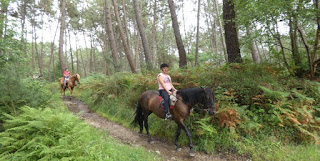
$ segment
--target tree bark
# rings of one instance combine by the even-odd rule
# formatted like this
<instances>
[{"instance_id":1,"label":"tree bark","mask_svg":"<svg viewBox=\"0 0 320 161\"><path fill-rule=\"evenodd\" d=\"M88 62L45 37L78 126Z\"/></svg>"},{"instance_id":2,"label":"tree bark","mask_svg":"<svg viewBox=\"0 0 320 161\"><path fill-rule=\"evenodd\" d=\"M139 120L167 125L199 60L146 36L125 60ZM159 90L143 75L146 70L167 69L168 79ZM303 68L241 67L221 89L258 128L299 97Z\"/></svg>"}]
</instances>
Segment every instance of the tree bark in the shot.
<instances>
[{"instance_id":1,"label":"tree bark","mask_svg":"<svg viewBox=\"0 0 320 161\"><path fill-rule=\"evenodd\" d=\"M32 36L31 49L31 60L32 70L34 73L35 69L35 64L34 49L34 38L35 40L34 35L34 31L35 33L34 28L32 24L32 34L31 32Z\"/></svg>"},{"instance_id":2,"label":"tree bark","mask_svg":"<svg viewBox=\"0 0 320 161\"><path fill-rule=\"evenodd\" d=\"M226 63L228 61L228 57L226 43L225 37L223 32L223 28L220 16L218 1L219 0L214 0L215 2L215 7L217 15L217 17L219 25L219 29L221 40L222 45L225 58Z\"/></svg>"},{"instance_id":3,"label":"tree bark","mask_svg":"<svg viewBox=\"0 0 320 161\"><path fill-rule=\"evenodd\" d=\"M227 49L228 61L230 63L241 63L242 61L240 53L239 43L238 38L235 21L235 16L234 5L232 1L230 0L223 0L223 16L225 24L224 26L225 32L225 36Z\"/></svg>"},{"instance_id":4,"label":"tree bark","mask_svg":"<svg viewBox=\"0 0 320 161\"><path fill-rule=\"evenodd\" d=\"M34 38L35 46L35 51L37 58L38 65L39 71L39 76L42 75L42 71L41 60L41 55L39 53L37 41L37 36L35 26L33 26L34 28L34 36L35 40Z\"/></svg>"},{"instance_id":5,"label":"tree bark","mask_svg":"<svg viewBox=\"0 0 320 161\"><path fill-rule=\"evenodd\" d=\"M81 76L80 67L79 62L80 64L79 59L79 52L77 44L76 45L76 69L78 70L76 70L78 74L80 74Z\"/></svg>"},{"instance_id":6,"label":"tree bark","mask_svg":"<svg viewBox=\"0 0 320 161\"><path fill-rule=\"evenodd\" d=\"M61 26L60 24L60 30L59 47L59 57L60 65L61 75L64 71L64 70L66 67L65 61L63 53L64 38L65 22L65 10L66 0L62 0L60 1L61 5L60 11L61 13L60 21Z\"/></svg>"},{"instance_id":7,"label":"tree bark","mask_svg":"<svg viewBox=\"0 0 320 161\"><path fill-rule=\"evenodd\" d=\"M173 1L174 0L168 0L169 7L171 15L172 24L174 31L176 42L178 48L179 54L179 66L180 68L188 65L187 64L186 52L184 48L183 41L182 42L179 26L175 9L175 5Z\"/></svg>"},{"instance_id":8,"label":"tree bark","mask_svg":"<svg viewBox=\"0 0 320 161\"><path fill-rule=\"evenodd\" d=\"M138 71L140 68L139 53L140 53L139 50L140 42L139 44L140 40L139 42L139 38L138 34L139 36L138 30L137 32L134 36L135 40L134 38L135 42L135 67Z\"/></svg>"},{"instance_id":9,"label":"tree bark","mask_svg":"<svg viewBox=\"0 0 320 161\"><path fill-rule=\"evenodd\" d=\"M105 6L106 24L106 28L105 28L107 35L108 33L110 47L111 49L113 61L115 71L118 72L120 71L120 68L118 58L118 51L116 43L112 26L111 19L110 7L109 0L105 0Z\"/></svg>"},{"instance_id":10,"label":"tree bark","mask_svg":"<svg viewBox=\"0 0 320 161\"><path fill-rule=\"evenodd\" d=\"M152 59L152 66L154 67L156 64L157 54L156 56L157 46L156 40L157 38L157 27L156 29L157 21L157 0L154 0L153 9L153 22L151 32L152 30L151 38L152 36L152 53L151 51L152 55L151 57Z\"/></svg>"},{"instance_id":11,"label":"tree bark","mask_svg":"<svg viewBox=\"0 0 320 161\"><path fill-rule=\"evenodd\" d=\"M82 52L80 48L80 55L81 59L84 72L86 78L87 75L86 70L86 69L83 59Z\"/></svg>"},{"instance_id":12,"label":"tree bark","mask_svg":"<svg viewBox=\"0 0 320 161\"><path fill-rule=\"evenodd\" d=\"M247 36L250 38L249 43L251 51L251 53L254 63L259 64L261 60L260 61L260 57L257 49L253 39L252 40L252 35L251 31L250 26L248 23L246 26Z\"/></svg>"},{"instance_id":13,"label":"tree bark","mask_svg":"<svg viewBox=\"0 0 320 161\"><path fill-rule=\"evenodd\" d=\"M199 28L200 12L200 5L201 1L199 0L198 0L198 4L197 19L197 29L196 40L196 44L195 59L195 66L198 66L199 64L199 54L198 56L199 52L198 54L199 50Z\"/></svg>"},{"instance_id":14,"label":"tree bark","mask_svg":"<svg viewBox=\"0 0 320 161\"><path fill-rule=\"evenodd\" d=\"M22 52L23 50L26 57L27 55L25 40L25 25L27 10L26 12L27 6L26 0L23 0L22 3L21 18L21 40L20 40L22 44L20 49L21 49Z\"/></svg>"},{"instance_id":15,"label":"tree bark","mask_svg":"<svg viewBox=\"0 0 320 161\"><path fill-rule=\"evenodd\" d=\"M311 59L312 64L311 69L311 73L310 77L313 78L316 71L317 64L319 63L319 62L315 60L319 45L320 33L320 16L318 13L317 18L317 29L316 34L314 47ZM314 4L315 8L318 12L319 14L319 2L318 0L314 0Z\"/></svg>"},{"instance_id":16,"label":"tree bark","mask_svg":"<svg viewBox=\"0 0 320 161\"><path fill-rule=\"evenodd\" d=\"M70 30L68 30L68 32L69 36L68 34L69 40L69 45L71 60L71 70L73 74L74 72L74 66L73 57L73 53L71 43L71 37Z\"/></svg>"},{"instance_id":17,"label":"tree bark","mask_svg":"<svg viewBox=\"0 0 320 161\"><path fill-rule=\"evenodd\" d=\"M121 39L124 47L125 53L127 57L128 62L130 66L130 68L132 72L133 73L137 73L137 71L136 71L132 57L132 54L130 48L126 39L125 34L123 30L123 28L118 11L117 2L114 0L112 0L114 8L114 9L116 20L117 21L120 34Z\"/></svg>"},{"instance_id":18,"label":"tree bark","mask_svg":"<svg viewBox=\"0 0 320 161\"><path fill-rule=\"evenodd\" d=\"M133 0L134 6L134 10L137 23L138 28L142 42L143 47L144 49L145 61L147 65L147 69L150 70L153 68L152 65L151 61L150 54L149 44L147 38L145 34L145 30L142 21L141 10L139 5L139 1L137 0Z\"/></svg>"},{"instance_id":19,"label":"tree bark","mask_svg":"<svg viewBox=\"0 0 320 161\"><path fill-rule=\"evenodd\" d=\"M290 31L289 29L291 43L292 55L293 60L294 60L296 76L301 77L302 77L303 72L302 67L302 63L300 55L298 51L297 33L297 20L295 16L292 16L290 20L289 19L289 23Z\"/></svg>"},{"instance_id":20,"label":"tree bark","mask_svg":"<svg viewBox=\"0 0 320 161\"><path fill-rule=\"evenodd\" d=\"M207 21L208 30L209 32L210 27L209 27L211 24L211 29L212 35L211 39L212 43L212 47L213 53L214 51L217 55L219 53L218 50L217 39L216 24L216 16L215 16L209 12L209 13L205 15L207 15L207 19L208 23ZM207 10L210 10L210 0L207 0L207 5L208 3ZM213 16L213 21L212 19ZM220 64L220 61L219 62Z\"/></svg>"},{"instance_id":21,"label":"tree bark","mask_svg":"<svg viewBox=\"0 0 320 161\"><path fill-rule=\"evenodd\" d=\"M308 61L310 71L311 69L311 61L310 54L311 56L310 50L311 46L309 45L306 39L305 34L302 28L301 28L298 24L297 29L301 38L301 40L302 40L306 50Z\"/></svg>"},{"instance_id":22,"label":"tree bark","mask_svg":"<svg viewBox=\"0 0 320 161\"><path fill-rule=\"evenodd\" d=\"M59 25L59 23L58 23L56 28L54 36L50 46L50 56L48 64L48 74L49 82L52 82L51 75L51 61L53 65L53 70L54 78L55 80L55 72L54 57L54 43L57 32ZM50 28L51 30L51 27Z\"/></svg>"}]
</instances>

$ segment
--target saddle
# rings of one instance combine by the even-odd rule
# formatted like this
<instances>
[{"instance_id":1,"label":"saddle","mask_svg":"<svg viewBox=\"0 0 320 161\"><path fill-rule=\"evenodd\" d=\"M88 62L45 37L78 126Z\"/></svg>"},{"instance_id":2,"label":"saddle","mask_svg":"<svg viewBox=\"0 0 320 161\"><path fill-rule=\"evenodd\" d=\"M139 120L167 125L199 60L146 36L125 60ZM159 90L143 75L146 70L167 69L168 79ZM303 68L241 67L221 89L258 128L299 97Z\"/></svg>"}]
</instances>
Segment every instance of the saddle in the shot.
<instances>
[{"instance_id":1,"label":"saddle","mask_svg":"<svg viewBox=\"0 0 320 161\"><path fill-rule=\"evenodd\" d=\"M170 95L170 107L168 108L173 109L176 102L177 101L176 94L177 91L175 91L171 94L173 95ZM158 98L159 96L161 107L164 108L164 98L163 100L162 96L159 95Z\"/></svg>"}]
</instances>

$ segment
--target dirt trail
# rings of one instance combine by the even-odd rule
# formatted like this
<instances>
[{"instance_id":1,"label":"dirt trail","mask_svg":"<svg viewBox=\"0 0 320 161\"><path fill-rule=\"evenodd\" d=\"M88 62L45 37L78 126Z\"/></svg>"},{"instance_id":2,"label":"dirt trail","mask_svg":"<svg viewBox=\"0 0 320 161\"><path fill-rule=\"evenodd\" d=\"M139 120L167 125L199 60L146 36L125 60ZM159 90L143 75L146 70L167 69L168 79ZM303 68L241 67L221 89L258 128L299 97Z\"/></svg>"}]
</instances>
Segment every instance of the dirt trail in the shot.
<instances>
[{"instance_id":1,"label":"dirt trail","mask_svg":"<svg viewBox=\"0 0 320 161\"><path fill-rule=\"evenodd\" d=\"M139 136L138 132L132 130L128 128L122 126L114 122L110 121L105 118L100 116L89 109L88 105L81 101L75 98L69 99L69 97L63 97L63 101L74 114L78 114L78 117L86 121L86 122L94 127L106 130L111 137L118 138L122 143L129 144L133 146L138 146L146 148L147 150L156 152L166 160L170 160L201 161L209 161L232 160L245 160L247 159L234 155L218 155L220 154L213 155L209 155L204 153L196 152L196 157L189 157L189 148L184 146L180 152L176 151L174 143L161 139L157 138L153 136L154 143L152 144L148 143L146 135Z\"/></svg>"}]
</instances>

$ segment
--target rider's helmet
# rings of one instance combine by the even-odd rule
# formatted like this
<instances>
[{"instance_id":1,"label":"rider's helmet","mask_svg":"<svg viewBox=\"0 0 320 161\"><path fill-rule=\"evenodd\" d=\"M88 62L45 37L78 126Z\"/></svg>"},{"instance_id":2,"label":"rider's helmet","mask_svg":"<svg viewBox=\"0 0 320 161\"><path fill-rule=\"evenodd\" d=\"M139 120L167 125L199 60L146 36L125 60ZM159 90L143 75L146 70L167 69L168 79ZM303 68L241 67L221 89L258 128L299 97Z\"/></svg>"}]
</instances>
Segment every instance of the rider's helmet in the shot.
<instances>
[{"instance_id":1,"label":"rider's helmet","mask_svg":"<svg viewBox=\"0 0 320 161\"><path fill-rule=\"evenodd\" d=\"M166 63L162 63L164 64L161 64L160 69L164 68L165 67L169 67Z\"/></svg>"}]
</instances>

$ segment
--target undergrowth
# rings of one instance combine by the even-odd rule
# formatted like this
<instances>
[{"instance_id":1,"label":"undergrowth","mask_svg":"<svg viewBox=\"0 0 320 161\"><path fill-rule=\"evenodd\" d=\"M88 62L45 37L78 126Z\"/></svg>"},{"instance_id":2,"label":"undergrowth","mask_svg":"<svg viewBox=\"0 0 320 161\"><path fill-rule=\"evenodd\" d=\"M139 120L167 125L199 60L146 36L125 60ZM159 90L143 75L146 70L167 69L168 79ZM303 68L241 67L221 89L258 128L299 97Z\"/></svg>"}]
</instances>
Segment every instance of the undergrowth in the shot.
<instances>
[{"instance_id":1,"label":"undergrowth","mask_svg":"<svg viewBox=\"0 0 320 161\"><path fill-rule=\"evenodd\" d=\"M193 113L186 121L188 127L191 131L196 150L204 151L208 153L214 153L218 151L234 151L240 154L256 159L276 160L286 158L290 159L287 155L299 152L302 156L298 159L307 160L320 157L318 153L311 153L308 151L313 151L320 150L319 144L320 118L319 99L320 101L320 83L298 79L289 75L281 69L272 67L272 65L268 64L255 65L251 64L233 64L224 66L220 68L214 68L211 63L196 68L172 70L169 73L177 89L181 89L200 86L210 86L215 92L217 114L213 117L209 117L201 113ZM87 78L81 86L78 96L90 104L93 110L113 120L128 126L132 120L138 98L143 91L152 89L157 90L156 73L140 74L118 73L110 78L102 75L97 75ZM149 121L149 127L151 134L161 136L173 141L175 133L176 125L173 121L164 121L151 114ZM180 140L183 145L187 145L188 140L187 140L184 134Z\"/></svg>"},{"instance_id":2,"label":"undergrowth","mask_svg":"<svg viewBox=\"0 0 320 161\"><path fill-rule=\"evenodd\" d=\"M148 152L141 148L133 147L126 145L120 144L120 142L109 137L102 131L98 131L77 118L74 115L62 108L48 108L38 109L25 106L21 108L22 112L19 116L6 115L7 118L4 125L6 130L0 134L0 160L161 160L155 154Z\"/></svg>"}]
</instances>

